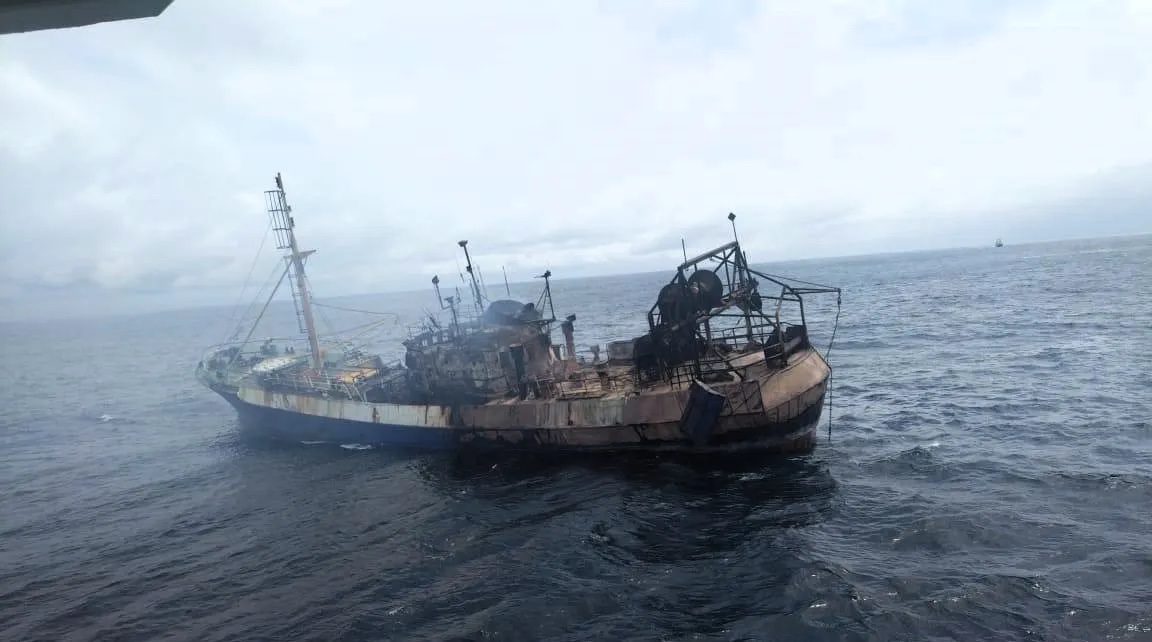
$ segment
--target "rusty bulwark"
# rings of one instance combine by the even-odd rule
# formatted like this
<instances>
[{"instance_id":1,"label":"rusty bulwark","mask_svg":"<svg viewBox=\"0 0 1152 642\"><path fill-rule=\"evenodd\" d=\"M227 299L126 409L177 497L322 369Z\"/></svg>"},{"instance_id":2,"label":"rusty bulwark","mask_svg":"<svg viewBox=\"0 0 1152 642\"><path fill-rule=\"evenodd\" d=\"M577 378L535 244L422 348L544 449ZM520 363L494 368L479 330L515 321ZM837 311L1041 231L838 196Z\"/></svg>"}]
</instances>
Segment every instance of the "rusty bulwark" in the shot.
<instances>
[{"instance_id":1,"label":"rusty bulwark","mask_svg":"<svg viewBox=\"0 0 1152 642\"><path fill-rule=\"evenodd\" d=\"M689 391L669 389L591 399L502 400L481 405L452 408L447 406L372 403L275 391L253 387L241 387L238 397L244 402L276 410L388 428L426 428L451 432L458 443L465 445L536 447L561 449L655 447L683 448L691 446L681 426ZM722 384L713 387L726 400L712 427L707 444L735 441L798 445L813 428L805 417L819 416L829 370L822 358L813 351L795 356L785 368L764 379Z\"/></svg>"},{"instance_id":2,"label":"rusty bulwark","mask_svg":"<svg viewBox=\"0 0 1152 642\"><path fill-rule=\"evenodd\" d=\"M448 406L431 405L374 403L331 397L326 398L313 395L274 391L255 387L241 386L236 394L241 401L263 407L331 419L380 424L432 428L449 428L452 424L452 411Z\"/></svg>"}]
</instances>

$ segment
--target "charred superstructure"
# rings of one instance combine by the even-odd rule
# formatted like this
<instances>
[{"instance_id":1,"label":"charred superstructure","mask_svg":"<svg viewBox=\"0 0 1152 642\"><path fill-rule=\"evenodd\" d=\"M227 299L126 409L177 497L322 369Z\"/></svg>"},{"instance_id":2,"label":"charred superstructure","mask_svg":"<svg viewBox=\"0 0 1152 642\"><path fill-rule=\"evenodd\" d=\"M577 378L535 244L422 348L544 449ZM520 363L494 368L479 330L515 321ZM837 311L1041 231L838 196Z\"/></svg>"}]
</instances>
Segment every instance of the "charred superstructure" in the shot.
<instances>
[{"instance_id":1,"label":"charred superstructure","mask_svg":"<svg viewBox=\"0 0 1152 642\"><path fill-rule=\"evenodd\" d=\"M774 450L803 450L812 447L830 370L807 336L803 296L840 290L767 274L750 267L738 240L684 261L657 295L647 316L648 332L580 355L575 350L575 314L557 320L548 270L542 274L543 288L537 301L488 300L465 241L458 242L466 262L468 301L458 292L444 297L437 275L431 281L441 315L431 314L406 339L403 363L389 363L347 343L328 347L316 331L305 269L308 252L300 252L280 176L276 189L268 193L269 213L286 261L281 281L290 278L302 335L307 336L307 355L267 340L254 350L251 338L213 348L197 369L198 377L237 408L247 423L292 439L442 447L502 447L567 450L760 448ZM563 345L553 343L553 329L559 324Z\"/></svg>"},{"instance_id":2,"label":"charred superstructure","mask_svg":"<svg viewBox=\"0 0 1152 642\"><path fill-rule=\"evenodd\" d=\"M747 353L752 350L762 352L766 364L778 367L785 365L790 354L810 347L804 315L803 294L838 293L838 288L790 282L750 268L737 240L681 263L670 283L662 288L648 315L650 334L637 342L645 361L639 372L650 380L662 379L677 383L693 380L708 382L729 380L740 375L731 358L734 352ZM794 305L800 321L794 324L781 317L785 305ZM772 293L761 293L762 284L771 287Z\"/></svg>"}]
</instances>

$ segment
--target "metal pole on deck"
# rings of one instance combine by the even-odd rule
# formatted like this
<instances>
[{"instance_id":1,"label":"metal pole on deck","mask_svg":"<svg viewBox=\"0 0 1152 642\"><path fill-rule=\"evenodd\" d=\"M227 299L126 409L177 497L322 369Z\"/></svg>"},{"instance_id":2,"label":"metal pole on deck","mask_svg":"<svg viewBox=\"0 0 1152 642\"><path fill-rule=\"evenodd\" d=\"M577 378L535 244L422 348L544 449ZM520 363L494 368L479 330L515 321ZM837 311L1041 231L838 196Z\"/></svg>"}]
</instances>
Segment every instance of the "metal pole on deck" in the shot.
<instances>
[{"instance_id":1,"label":"metal pole on deck","mask_svg":"<svg viewBox=\"0 0 1152 642\"><path fill-rule=\"evenodd\" d=\"M467 246L468 240L462 240L457 243L464 251L466 258L466 270L470 277L472 290L474 295L478 314L483 314L484 309L479 287L473 268Z\"/></svg>"}]
</instances>

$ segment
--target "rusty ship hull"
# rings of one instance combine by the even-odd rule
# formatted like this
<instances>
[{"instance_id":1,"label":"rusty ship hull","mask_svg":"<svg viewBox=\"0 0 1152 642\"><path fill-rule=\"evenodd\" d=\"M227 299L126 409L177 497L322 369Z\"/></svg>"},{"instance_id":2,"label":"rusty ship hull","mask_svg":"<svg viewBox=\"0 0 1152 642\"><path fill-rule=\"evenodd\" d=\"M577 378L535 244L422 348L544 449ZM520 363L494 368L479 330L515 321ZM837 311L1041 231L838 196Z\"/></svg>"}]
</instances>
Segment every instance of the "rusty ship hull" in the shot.
<instances>
[{"instance_id":1,"label":"rusty ship hull","mask_svg":"<svg viewBox=\"0 0 1152 642\"><path fill-rule=\"evenodd\" d=\"M818 352L807 348L792 355L785 366L764 379L711 386L728 400L702 440L686 423L683 409L689 404L692 389L661 389L580 399L501 400L479 405L455 405L376 403L311 395L242 385L233 390L216 389L236 410L245 427L259 435L287 441L332 443L435 450L456 449L544 450L556 452L650 450L692 452L724 450L756 450L770 452L807 452L814 447L830 369Z\"/></svg>"},{"instance_id":2,"label":"rusty ship hull","mask_svg":"<svg viewBox=\"0 0 1152 642\"><path fill-rule=\"evenodd\" d=\"M830 377L830 365L809 339L803 297L835 292L838 311L840 289L768 274L751 267L735 233L735 214L729 214L734 240L682 262L658 293L647 314L647 331L641 335L576 350L576 314L557 317L548 270L539 275L544 287L535 301L490 298L469 253L467 239L457 242L465 258L461 282L469 294L442 292L438 275L431 279L438 309L407 330L402 361L391 361L336 333L321 340L312 308L325 305L314 301L305 270L312 250L301 250L295 234L295 219L278 174L275 189L264 192L269 218L284 263L278 280L250 326L239 325L229 340L208 350L196 368L196 378L235 406L244 425L263 434L289 440L391 447L574 451L654 450L707 452L750 449L799 453L812 449ZM254 339L257 327L282 283L290 286L301 336ZM557 325L564 343L552 342Z\"/></svg>"}]
</instances>

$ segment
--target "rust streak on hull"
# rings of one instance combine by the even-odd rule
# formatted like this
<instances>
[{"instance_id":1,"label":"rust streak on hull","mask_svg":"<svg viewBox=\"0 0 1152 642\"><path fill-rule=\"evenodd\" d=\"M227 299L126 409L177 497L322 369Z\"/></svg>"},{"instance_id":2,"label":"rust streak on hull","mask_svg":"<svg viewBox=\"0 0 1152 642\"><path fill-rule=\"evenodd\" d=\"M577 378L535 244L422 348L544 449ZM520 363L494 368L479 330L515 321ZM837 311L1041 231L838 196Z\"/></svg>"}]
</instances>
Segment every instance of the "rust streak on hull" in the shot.
<instances>
[{"instance_id":1,"label":"rust streak on hull","mask_svg":"<svg viewBox=\"0 0 1152 642\"><path fill-rule=\"evenodd\" d=\"M375 441L387 444L390 430L418 430L451 433L447 441L464 447L516 447L567 450L650 448L684 450L751 448L791 452L811 449L826 390L829 367L814 349L795 356L786 367L760 382L739 382L716 387L729 393L731 401L716 422L709 446L694 448L680 429L680 410L686 403L688 391L668 388L605 399L552 399L509 402L505 400L460 408L461 425L453 424L453 409L446 406L373 403L270 391L263 389L241 387L236 400L252 407L303 415L340 424L371 424L376 431Z\"/></svg>"},{"instance_id":2,"label":"rust streak on hull","mask_svg":"<svg viewBox=\"0 0 1152 642\"><path fill-rule=\"evenodd\" d=\"M754 270L737 239L684 261L657 293L646 314L647 329L639 336L613 341L586 354L576 354L576 314L558 318L552 295L550 270L542 272L543 289L536 301L487 300L475 275L467 240L459 241L470 282L468 297L441 294L438 275L431 278L439 309L408 331L402 361L389 362L348 338L321 342L311 311L314 303L303 261L313 250L301 250L281 177L276 175L276 189L264 192L270 224L286 263L282 275L242 341L239 327L232 339L209 350L197 366L196 377L235 406L246 424L258 424L286 438L445 448L499 448L569 450L663 449L702 451L754 448L798 452L812 448L831 372L826 360L810 343L803 296L836 293L838 310L840 289ZM282 282L290 283L302 335L307 335L307 347L295 348L291 338L252 339L257 325ZM552 343L557 324L564 337L563 345ZM727 215L735 234L735 214Z\"/></svg>"}]
</instances>

